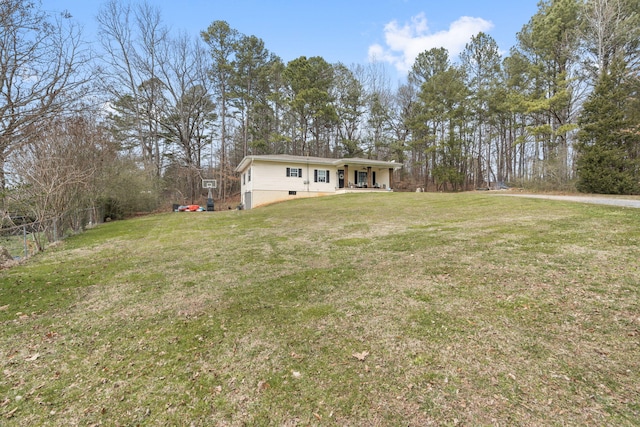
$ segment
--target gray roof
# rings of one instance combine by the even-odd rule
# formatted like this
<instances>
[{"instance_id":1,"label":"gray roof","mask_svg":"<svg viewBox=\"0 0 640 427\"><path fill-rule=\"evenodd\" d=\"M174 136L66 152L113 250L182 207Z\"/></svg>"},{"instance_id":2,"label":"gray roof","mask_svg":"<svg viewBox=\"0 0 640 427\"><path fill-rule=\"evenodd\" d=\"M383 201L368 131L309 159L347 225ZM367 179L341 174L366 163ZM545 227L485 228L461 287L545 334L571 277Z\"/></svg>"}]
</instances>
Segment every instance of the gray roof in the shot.
<instances>
[{"instance_id":1,"label":"gray roof","mask_svg":"<svg viewBox=\"0 0 640 427\"><path fill-rule=\"evenodd\" d=\"M246 156L235 169L237 173L247 168L253 161L276 162L286 162L302 164L312 163L318 165L329 165L334 166L353 165L377 167L391 168L396 169L403 165L394 162L357 158L343 158L337 159L317 157L307 156L299 156L280 154L282 155L254 155Z\"/></svg>"}]
</instances>

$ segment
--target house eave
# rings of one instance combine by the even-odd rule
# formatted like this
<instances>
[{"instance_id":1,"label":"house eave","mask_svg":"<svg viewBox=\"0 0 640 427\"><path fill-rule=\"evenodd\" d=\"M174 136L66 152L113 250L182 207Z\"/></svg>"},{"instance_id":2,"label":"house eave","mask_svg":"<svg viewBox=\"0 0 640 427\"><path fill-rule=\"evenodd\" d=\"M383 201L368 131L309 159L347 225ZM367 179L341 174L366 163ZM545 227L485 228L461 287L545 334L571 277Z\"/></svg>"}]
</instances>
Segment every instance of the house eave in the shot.
<instances>
[{"instance_id":1,"label":"house eave","mask_svg":"<svg viewBox=\"0 0 640 427\"><path fill-rule=\"evenodd\" d=\"M402 165L394 162L374 160L359 158L344 158L334 159L306 156L280 155L251 155L245 157L235 169L235 172L241 172L247 168L252 162L257 160L265 162L288 163L286 162L295 163L326 165L330 165L338 167L346 165L350 165L367 166L381 168L400 169Z\"/></svg>"},{"instance_id":2,"label":"house eave","mask_svg":"<svg viewBox=\"0 0 640 427\"><path fill-rule=\"evenodd\" d=\"M350 165L367 166L381 168L400 169L402 165L392 161L384 161L374 160L359 158L341 158L333 161L333 164L337 166Z\"/></svg>"}]
</instances>

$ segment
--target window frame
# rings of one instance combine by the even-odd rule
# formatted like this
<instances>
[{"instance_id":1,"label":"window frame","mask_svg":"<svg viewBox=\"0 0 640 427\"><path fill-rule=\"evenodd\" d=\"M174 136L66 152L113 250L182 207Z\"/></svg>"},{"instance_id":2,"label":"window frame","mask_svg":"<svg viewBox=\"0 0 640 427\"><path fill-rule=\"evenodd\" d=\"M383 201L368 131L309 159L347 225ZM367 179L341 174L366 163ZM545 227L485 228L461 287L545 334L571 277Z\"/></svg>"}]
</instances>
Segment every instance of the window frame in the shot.
<instances>
[{"instance_id":1,"label":"window frame","mask_svg":"<svg viewBox=\"0 0 640 427\"><path fill-rule=\"evenodd\" d=\"M286 167L286 175L287 177L296 178L302 178L302 168Z\"/></svg>"},{"instance_id":2,"label":"window frame","mask_svg":"<svg viewBox=\"0 0 640 427\"><path fill-rule=\"evenodd\" d=\"M318 169L314 169L314 182L319 183L330 183L330 170ZM322 174L323 176L320 175Z\"/></svg>"}]
</instances>

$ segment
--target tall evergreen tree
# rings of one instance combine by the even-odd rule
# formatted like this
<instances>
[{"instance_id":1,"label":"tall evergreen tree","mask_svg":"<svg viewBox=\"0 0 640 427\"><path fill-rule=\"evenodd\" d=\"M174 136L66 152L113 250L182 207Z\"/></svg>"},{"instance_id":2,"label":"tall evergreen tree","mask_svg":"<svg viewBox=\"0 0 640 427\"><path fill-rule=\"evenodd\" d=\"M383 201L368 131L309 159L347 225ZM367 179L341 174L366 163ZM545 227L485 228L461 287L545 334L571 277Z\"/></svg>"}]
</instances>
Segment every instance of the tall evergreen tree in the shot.
<instances>
[{"instance_id":1,"label":"tall evergreen tree","mask_svg":"<svg viewBox=\"0 0 640 427\"><path fill-rule=\"evenodd\" d=\"M477 169L474 174L475 185L479 186L485 180L487 187L491 181L492 164L491 151L491 135L488 126L491 120L489 104L494 96L500 69L500 59L498 45L492 37L482 32L472 38L461 54L462 66L466 73L468 85L471 90L472 107L475 117L475 143L474 156L477 161Z\"/></svg>"},{"instance_id":2,"label":"tall evergreen tree","mask_svg":"<svg viewBox=\"0 0 640 427\"><path fill-rule=\"evenodd\" d=\"M338 119L332 102L331 91L334 76L333 67L321 57L315 57L307 58L303 56L289 62L283 75L291 90L290 106L296 118L301 140L299 150L294 150L295 154L312 155L327 155L327 141L321 141L322 132L325 126L332 126ZM308 141L309 133L314 137L313 141Z\"/></svg>"},{"instance_id":3,"label":"tall evergreen tree","mask_svg":"<svg viewBox=\"0 0 640 427\"><path fill-rule=\"evenodd\" d=\"M535 122L530 125L529 130L536 139L535 159L543 159L534 174L546 181L554 180L556 185L564 185L571 177L571 161L570 157L572 132L575 128L576 116L576 96L578 83L576 79L579 48L579 15L581 4L578 0L544 0L539 3L537 12L518 34L518 46L520 53L530 61L529 73L535 78L536 92L529 105L529 111L535 115Z\"/></svg>"},{"instance_id":4,"label":"tall evergreen tree","mask_svg":"<svg viewBox=\"0 0 640 427\"><path fill-rule=\"evenodd\" d=\"M628 98L622 76L623 66L618 62L609 74L602 74L598 83L584 106L579 122L581 129L579 134L577 170L578 176L577 189L582 192L606 194L640 194L640 162L638 157L637 148L640 143L640 136L626 113Z\"/></svg>"},{"instance_id":5,"label":"tall evergreen tree","mask_svg":"<svg viewBox=\"0 0 640 427\"><path fill-rule=\"evenodd\" d=\"M361 154L360 137L359 132L364 112L365 94L363 85L357 79L352 71L342 64L338 64L334 66L334 95L336 111L339 123L337 130L339 147L343 154L349 157L354 157Z\"/></svg>"},{"instance_id":6,"label":"tall evergreen tree","mask_svg":"<svg viewBox=\"0 0 640 427\"><path fill-rule=\"evenodd\" d=\"M449 68L436 74L427 82L423 86L420 97L424 102L424 107L436 125L434 132L436 142L434 149L435 160L433 171L434 181L439 188L446 190L449 183L453 190L459 190L464 184L467 170L466 157L471 157L464 143L466 111L467 106L465 100L469 94L468 89L464 81L464 74L458 67L450 66Z\"/></svg>"},{"instance_id":7,"label":"tall evergreen tree","mask_svg":"<svg viewBox=\"0 0 640 427\"><path fill-rule=\"evenodd\" d=\"M241 35L238 31L230 27L227 22L218 20L213 22L205 31L201 32L201 36L208 46L213 63L210 75L214 85L214 90L219 111L220 124L219 183L218 189L222 199L226 199L227 170L230 169L227 156L228 146L228 134L227 123L232 95L235 60Z\"/></svg>"},{"instance_id":8,"label":"tall evergreen tree","mask_svg":"<svg viewBox=\"0 0 640 427\"><path fill-rule=\"evenodd\" d=\"M238 113L238 118L240 122L242 149L238 161L248 154L252 143L254 134L259 132L254 121L260 122L256 116L256 105L264 107L265 103L260 103L260 98L266 98L260 92L268 89L267 83L269 66L275 59L264 46L264 42L256 36L242 36L239 40L235 63L233 78L234 97L233 104ZM261 108L262 114L268 114L268 110Z\"/></svg>"}]
</instances>

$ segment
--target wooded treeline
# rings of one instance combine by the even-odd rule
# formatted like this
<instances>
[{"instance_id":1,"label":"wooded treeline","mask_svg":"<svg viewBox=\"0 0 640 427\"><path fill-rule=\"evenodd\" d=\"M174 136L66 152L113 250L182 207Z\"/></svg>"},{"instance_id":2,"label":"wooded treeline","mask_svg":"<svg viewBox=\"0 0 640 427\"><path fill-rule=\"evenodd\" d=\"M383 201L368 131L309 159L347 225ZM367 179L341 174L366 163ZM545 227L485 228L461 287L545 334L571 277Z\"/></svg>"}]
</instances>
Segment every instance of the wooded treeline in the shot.
<instances>
[{"instance_id":1,"label":"wooded treeline","mask_svg":"<svg viewBox=\"0 0 640 427\"><path fill-rule=\"evenodd\" d=\"M517 35L517 44L504 56L492 36L481 32L472 38L457 59L440 47L419 54L405 82L392 83L381 64L354 65L332 64L317 56L301 57L285 63L256 36L241 34L225 21L215 20L196 37L167 30L160 10L146 3L132 5L114 0L104 3L97 18L100 30L94 47L84 38L69 13L55 15L45 12L32 0L5 0L0 7L0 174L5 210L27 210L40 218L76 207L102 205L116 215L152 209L163 203L198 203L202 198L201 178L217 178L216 197L224 203L238 194L240 184L232 171L244 156L251 154L287 154L332 157L360 157L401 162L404 166L396 180L398 189L459 190L506 186L607 193L640 194L640 15L640 0L546 0L539 3L537 12Z\"/></svg>"}]
</instances>

